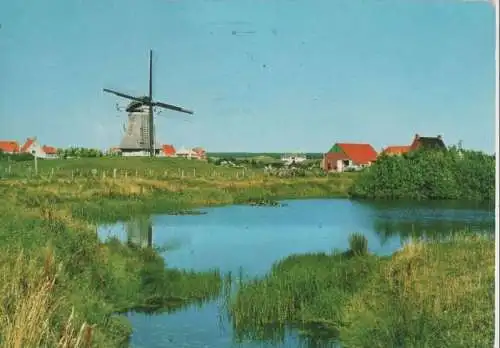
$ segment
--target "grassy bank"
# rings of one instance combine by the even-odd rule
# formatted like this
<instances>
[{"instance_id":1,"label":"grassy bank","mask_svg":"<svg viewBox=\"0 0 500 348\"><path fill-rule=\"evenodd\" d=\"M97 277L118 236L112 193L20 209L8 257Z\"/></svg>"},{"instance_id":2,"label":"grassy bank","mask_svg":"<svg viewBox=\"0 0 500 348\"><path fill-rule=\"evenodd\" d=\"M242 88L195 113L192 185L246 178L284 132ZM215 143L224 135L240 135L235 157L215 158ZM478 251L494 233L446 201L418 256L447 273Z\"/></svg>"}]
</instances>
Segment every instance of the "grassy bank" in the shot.
<instances>
[{"instance_id":1,"label":"grassy bank","mask_svg":"<svg viewBox=\"0 0 500 348\"><path fill-rule=\"evenodd\" d=\"M412 243L390 257L381 257L364 253L345 253L293 255L274 265L266 277L241 284L239 291L230 304L235 329L240 338L251 337L271 339L269 327L295 326L307 330L318 330L340 339L344 347L484 347L492 345L494 329L494 241L481 237L457 237L445 242ZM359 238L351 250L363 250Z\"/></svg>"},{"instance_id":2,"label":"grassy bank","mask_svg":"<svg viewBox=\"0 0 500 348\"><path fill-rule=\"evenodd\" d=\"M113 314L131 307L140 307L142 311L170 310L215 296L221 289L221 277L217 272L193 273L166 268L163 258L154 250L138 248L112 240L102 244L95 233L97 224L129 218L140 213L165 212L205 205L240 203L276 198L344 196L352 180L352 175L340 175L328 177L277 178L239 168L222 168L198 161L100 158L93 159L38 162L38 176L34 173L33 162L4 162L1 170L4 178L0 183L0 195L5 203L0 208L0 241L4 247L0 263L3 268L0 296L5 302L0 308L0 347L55 347L120 346L129 336L131 329L127 321Z\"/></svg>"},{"instance_id":3,"label":"grassy bank","mask_svg":"<svg viewBox=\"0 0 500 348\"><path fill-rule=\"evenodd\" d=\"M0 291L3 304L0 308L0 346L5 347L53 347L96 346L119 346L126 341L132 330L127 322L112 313L131 307L164 307L175 308L213 296L220 291L220 276L217 272L191 273L165 268L164 259L153 250L124 245L116 240L100 243L93 228L86 222L75 218L56 207L28 207L11 198L8 204L1 207L0 242L4 249L0 257L3 270ZM16 191L3 188L3 197ZM71 343L60 342L66 338L75 341ZM80 336L80 344L75 343Z\"/></svg>"}]
</instances>

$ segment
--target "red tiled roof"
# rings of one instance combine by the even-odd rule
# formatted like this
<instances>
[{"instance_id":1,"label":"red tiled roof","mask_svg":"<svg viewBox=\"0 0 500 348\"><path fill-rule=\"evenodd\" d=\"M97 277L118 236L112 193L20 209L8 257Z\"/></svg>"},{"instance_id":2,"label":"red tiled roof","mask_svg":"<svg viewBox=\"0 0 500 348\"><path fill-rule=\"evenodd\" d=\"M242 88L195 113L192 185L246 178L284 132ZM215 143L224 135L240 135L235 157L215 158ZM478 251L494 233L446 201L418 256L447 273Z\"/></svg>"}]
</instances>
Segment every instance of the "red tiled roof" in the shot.
<instances>
[{"instance_id":1,"label":"red tiled roof","mask_svg":"<svg viewBox=\"0 0 500 348\"><path fill-rule=\"evenodd\" d=\"M356 164L366 164L376 161L377 157L377 153L374 149L370 144L365 144L343 143L336 143L348 157Z\"/></svg>"},{"instance_id":2,"label":"red tiled roof","mask_svg":"<svg viewBox=\"0 0 500 348\"><path fill-rule=\"evenodd\" d=\"M203 148L199 147L196 147L191 150L196 153L196 155L200 158L205 157L206 153L206 152Z\"/></svg>"},{"instance_id":3,"label":"red tiled roof","mask_svg":"<svg viewBox=\"0 0 500 348\"><path fill-rule=\"evenodd\" d=\"M0 141L0 150L3 152L13 153L19 151L19 143L18 145L17 141Z\"/></svg>"},{"instance_id":4,"label":"red tiled roof","mask_svg":"<svg viewBox=\"0 0 500 348\"><path fill-rule=\"evenodd\" d=\"M393 154L402 154L406 153L410 151L410 146L408 145L406 146L390 146L386 147L383 151L384 154L392 155Z\"/></svg>"},{"instance_id":5,"label":"red tiled roof","mask_svg":"<svg viewBox=\"0 0 500 348\"><path fill-rule=\"evenodd\" d=\"M31 138L28 138L22 147L21 146L20 152L27 152L28 148L33 144L35 139Z\"/></svg>"},{"instance_id":6,"label":"red tiled roof","mask_svg":"<svg viewBox=\"0 0 500 348\"><path fill-rule=\"evenodd\" d=\"M176 153L176 151L173 145L163 145L162 148L163 153L168 156L169 155L175 155Z\"/></svg>"},{"instance_id":7,"label":"red tiled roof","mask_svg":"<svg viewBox=\"0 0 500 348\"><path fill-rule=\"evenodd\" d=\"M47 154L57 154L57 149L55 147L44 145L42 148L43 151Z\"/></svg>"}]
</instances>

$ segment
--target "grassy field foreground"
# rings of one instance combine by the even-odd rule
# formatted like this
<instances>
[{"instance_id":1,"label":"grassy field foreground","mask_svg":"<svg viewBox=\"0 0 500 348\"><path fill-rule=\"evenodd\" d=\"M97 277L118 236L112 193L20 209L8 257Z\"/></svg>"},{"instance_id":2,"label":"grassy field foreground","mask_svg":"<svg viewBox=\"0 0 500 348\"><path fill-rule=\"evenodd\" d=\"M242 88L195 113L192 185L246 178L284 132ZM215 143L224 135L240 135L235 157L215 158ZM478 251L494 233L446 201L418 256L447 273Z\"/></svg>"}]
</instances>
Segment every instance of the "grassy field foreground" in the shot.
<instances>
[{"instance_id":1,"label":"grassy field foreground","mask_svg":"<svg viewBox=\"0 0 500 348\"><path fill-rule=\"evenodd\" d=\"M250 200L275 197L343 196L353 179L349 176L287 178L266 177L262 172L247 172L243 174L240 168L220 168L198 161L131 159L96 159L58 161L38 161L39 176L33 175L32 163L2 163L2 173L10 172L0 182L1 205L0 242L4 248L0 258L1 277L0 284L0 347L110 347L125 344L131 332L130 326L124 318L113 314L129 308L173 310L189 303L205 300L218 294L221 289L221 277L216 271L203 273L183 272L166 267L163 259L155 250L141 249L112 240L105 243L99 242L95 231L97 224L129 218L140 213L164 212L216 204L244 203Z\"/></svg>"},{"instance_id":2,"label":"grassy field foreground","mask_svg":"<svg viewBox=\"0 0 500 348\"><path fill-rule=\"evenodd\" d=\"M229 305L238 337L257 337L263 339L281 339L275 336L277 327L295 326L304 329L305 333L321 331L323 335L339 338L344 347L492 347L494 334L494 241L489 237L457 237L445 242L411 243L390 257L380 257L367 253L366 240L361 236L351 239L351 250L346 253L293 255L274 265L266 277L241 284L237 295Z\"/></svg>"}]
</instances>

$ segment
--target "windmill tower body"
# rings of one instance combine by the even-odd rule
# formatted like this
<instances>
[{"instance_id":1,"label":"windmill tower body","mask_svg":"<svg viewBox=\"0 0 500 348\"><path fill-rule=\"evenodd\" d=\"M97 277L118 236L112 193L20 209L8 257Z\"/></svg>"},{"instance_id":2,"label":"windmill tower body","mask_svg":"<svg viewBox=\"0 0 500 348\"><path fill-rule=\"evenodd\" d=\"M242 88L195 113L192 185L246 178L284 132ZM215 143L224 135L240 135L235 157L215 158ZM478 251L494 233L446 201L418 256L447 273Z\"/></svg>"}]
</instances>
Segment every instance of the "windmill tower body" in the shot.
<instances>
[{"instance_id":1,"label":"windmill tower body","mask_svg":"<svg viewBox=\"0 0 500 348\"><path fill-rule=\"evenodd\" d=\"M128 121L127 126L119 147L123 156L149 156L150 152L150 143L149 106L140 102L134 101L129 104L126 110L128 113ZM160 143L155 143L155 152L158 153L160 148Z\"/></svg>"}]
</instances>

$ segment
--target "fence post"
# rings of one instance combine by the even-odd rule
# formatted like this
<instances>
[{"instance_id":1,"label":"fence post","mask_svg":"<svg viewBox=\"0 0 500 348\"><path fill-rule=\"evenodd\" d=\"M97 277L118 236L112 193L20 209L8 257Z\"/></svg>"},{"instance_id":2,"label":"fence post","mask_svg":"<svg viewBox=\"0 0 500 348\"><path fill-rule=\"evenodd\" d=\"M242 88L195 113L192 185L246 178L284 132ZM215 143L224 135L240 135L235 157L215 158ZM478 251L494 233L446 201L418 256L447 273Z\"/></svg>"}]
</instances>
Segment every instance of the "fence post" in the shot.
<instances>
[{"instance_id":1,"label":"fence post","mask_svg":"<svg viewBox=\"0 0 500 348\"><path fill-rule=\"evenodd\" d=\"M116 179L117 174L117 170L115 167L113 170L113 178Z\"/></svg>"}]
</instances>

